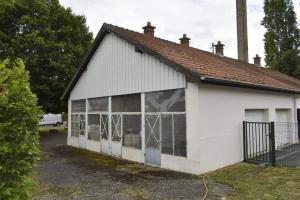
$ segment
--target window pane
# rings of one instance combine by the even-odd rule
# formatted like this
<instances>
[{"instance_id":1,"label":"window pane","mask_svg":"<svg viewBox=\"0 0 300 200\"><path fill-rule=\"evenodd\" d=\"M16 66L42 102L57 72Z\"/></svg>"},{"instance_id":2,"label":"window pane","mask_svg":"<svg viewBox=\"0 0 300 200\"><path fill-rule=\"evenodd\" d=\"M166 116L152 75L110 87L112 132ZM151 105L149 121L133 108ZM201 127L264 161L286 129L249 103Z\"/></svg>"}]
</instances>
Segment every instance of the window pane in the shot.
<instances>
[{"instance_id":1,"label":"window pane","mask_svg":"<svg viewBox=\"0 0 300 200\"><path fill-rule=\"evenodd\" d=\"M122 136L121 133L121 119L122 119L121 115L112 115L111 121L112 127L111 125L112 131L111 129L112 133L112 141L121 141Z\"/></svg>"},{"instance_id":2,"label":"window pane","mask_svg":"<svg viewBox=\"0 0 300 200\"><path fill-rule=\"evenodd\" d=\"M136 149L141 149L141 115L123 115L123 145L129 147L138 148Z\"/></svg>"},{"instance_id":3,"label":"window pane","mask_svg":"<svg viewBox=\"0 0 300 200\"><path fill-rule=\"evenodd\" d=\"M108 97L103 97L105 98L98 98L88 99L88 111L108 111Z\"/></svg>"},{"instance_id":4,"label":"window pane","mask_svg":"<svg viewBox=\"0 0 300 200\"><path fill-rule=\"evenodd\" d=\"M86 112L86 100L74 100L73 102L72 100L71 108L71 112Z\"/></svg>"},{"instance_id":5,"label":"window pane","mask_svg":"<svg viewBox=\"0 0 300 200\"><path fill-rule=\"evenodd\" d=\"M89 140L100 141L100 115L98 114L89 114L88 117L88 138Z\"/></svg>"},{"instance_id":6,"label":"window pane","mask_svg":"<svg viewBox=\"0 0 300 200\"><path fill-rule=\"evenodd\" d=\"M79 115L77 114L72 114L71 117L71 136L75 137L79 137Z\"/></svg>"},{"instance_id":7,"label":"window pane","mask_svg":"<svg viewBox=\"0 0 300 200\"><path fill-rule=\"evenodd\" d=\"M112 112L141 112L141 95L139 94L132 94L130 95L116 96L112 97Z\"/></svg>"},{"instance_id":8,"label":"window pane","mask_svg":"<svg viewBox=\"0 0 300 200\"><path fill-rule=\"evenodd\" d=\"M146 112L185 112L185 93L184 89L178 89L176 90L172 90L155 92L147 93L146 96Z\"/></svg>"},{"instance_id":9,"label":"window pane","mask_svg":"<svg viewBox=\"0 0 300 200\"><path fill-rule=\"evenodd\" d=\"M173 155L173 141L172 124L172 115L163 115L161 116L162 136L162 153L167 154Z\"/></svg>"},{"instance_id":10,"label":"window pane","mask_svg":"<svg viewBox=\"0 0 300 200\"><path fill-rule=\"evenodd\" d=\"M186 116L184 115L176 115L172 116L174 117L174 155L186 157Z\"/></svg>"},{"instance_id":11,"label":"window pane","mask_svg":"<svg viewBox=\"0 0 300 200\"><path fill-rule=\"evenodd\" d=\"M85 135L86 126L85 119L85 115L80 114L79 117L80 117L79 121L80 120L79 128L80 132L80 135Z\"/></svg>"},{"instance_id":12,"label":"window pane","mask_svg":"<svg viewBox=\"0 0 300 200\"><path fill-rule=\"evenodd\" d=\"M102 113L100 120L101 118L101 138L105 140L108 140L109 135L108 122L108 115L103 115Z\"/></svg>"}]
</instances>

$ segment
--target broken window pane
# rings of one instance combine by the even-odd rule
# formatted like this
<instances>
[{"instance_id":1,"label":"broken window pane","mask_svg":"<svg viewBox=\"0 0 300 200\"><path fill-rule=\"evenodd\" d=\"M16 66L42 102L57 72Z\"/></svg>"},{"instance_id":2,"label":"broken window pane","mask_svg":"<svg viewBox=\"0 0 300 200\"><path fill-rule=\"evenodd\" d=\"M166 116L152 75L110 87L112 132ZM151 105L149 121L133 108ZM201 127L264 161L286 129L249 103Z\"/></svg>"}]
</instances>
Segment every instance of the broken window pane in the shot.
<instances>
[{"instance_id":1,"label":"broken window pane","mask_svg":"<svg viewBox=\"0 0 300 200\"><path fill-rule=\"evenodd\" d=\"M136 149L141 149L141 115L123 115L123 145L127 147L138 148Z\"/></svg>"},{"instance_id":2,"label":"broken window pane","mask_svg":"<svg viewBox=\"0 0 300 200\"><path fill-rule=\"evenodd\" d=\"M121 125L122 119L121 115L112 115L111 121L112 125L111 128L112 128L111 132L112 130L112 141L121 141L122 136L121 131Z\"/></svg>"},{"instance_id":3,"label":"broken window pane","mask_svg":"<svg viewBox=\"0 0 300 200\"><path fill-rule=\"evenodd\" d=\"M145 139L146 147L154 148L156 149L160 149L160 115L146 115L145 120Z\"/></svg>"},{"instance_id":4,"label":"broken window pane","mask_svg":"<svg viewBox=\"0 0 300 200\"><path fill-rule=\"evenodd\" d=\"M155 92L146 93L146 99L145 97L146 105L146 112L185 112L185 93L184 89L178 89L176 90L171 90Z\"/></svg>"},{"instance_id":5,"label":"broken window pane","mask_svg":"<svg viewBox=\"0 0 300 200\"><path fill-rule=\"evenodd\" d=\"M89 140L100 141L100 115L98 114L89 114L88 117L88 138Z\"/></svg>"},{"instance_id":6,"label":"broken window pane","mask_svg":"<svg viewBox=\"0 0 300 200\"><path fill-rule=\"evenodd\" d=\"M173 155L173 136L172 119L172 115L168 115L162 114L164 115L161 115L161 127L162 135L162 153L167 154Z\"/></svg>"},{"instance_id":7,"label":"broken window pane","mask_svg":"<svg viewBox=\"0 0 300 200\"><path fill-rule=\"evenodd\" d=\"M131 95L116 96L112 97L112 112L141 112L141 94L129 94Z\"/></svg>"},{"instance_id":8,"label":"broken window pane","mask_svg":"<svg viewBox=\"0 0 300 200\"><path fill-rule=\"evenodd\" d=\"M108 97L104 97L102 98L98 98L88 99L88 111L95 111L93 112L98 111L104 111L102 112L108 111Z\"/></svg>"},{"instance_id":9,"label":"broken window pane","mask_svg":"<svg viewBox=\"0 0 300 200\"><path fill-rule=\"evenodd\" d=\"M86 101L85 99L83 100L73 100L71 103L71 112L73 113L86 112Z\"/></svg>"},{"instance_id":10,"label":"broken window pane","mask_svg":"<svg viewBox=\"0 0 300 200\"><path fill-rule=\"evenodd\" d=\"M109 124L108 119L108 115L104 114L101 114L100 120L101 128L101 138L105 140L108 140L109 136L109 132L107 131L109 131L108 126Z\"/></svg>"},{"instance_id":11,"label":"broken window pane","mask_svg":"<svg viewBox=\"0 0 300 200\"><path fill-rule=\"evenodd\" d=\"M174 155L186 157L186 115L182 115L184 114L180 115L173 115L174 122Z\"/></svg>"}]
</instances>

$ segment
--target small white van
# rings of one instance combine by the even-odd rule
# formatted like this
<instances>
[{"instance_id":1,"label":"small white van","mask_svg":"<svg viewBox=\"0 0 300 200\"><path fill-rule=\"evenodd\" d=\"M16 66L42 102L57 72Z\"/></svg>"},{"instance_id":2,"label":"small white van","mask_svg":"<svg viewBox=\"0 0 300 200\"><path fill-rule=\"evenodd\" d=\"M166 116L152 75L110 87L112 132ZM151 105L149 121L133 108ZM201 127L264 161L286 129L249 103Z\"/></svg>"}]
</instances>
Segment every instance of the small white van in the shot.
<instances>
[{"instance_id":1,"label":"small white van","mask_svg":"<svg viewBox=\"0 0 300 200\"><path fill-rule=\"evenodd\" d=\"M58 126L62 125L63 121L62 123L62 115L60 114L54 114L48 113L50 114L46 114L41 117L41 121L39 123L40 126L45 125L51 125Z\"/></svg>"}]
</instances>

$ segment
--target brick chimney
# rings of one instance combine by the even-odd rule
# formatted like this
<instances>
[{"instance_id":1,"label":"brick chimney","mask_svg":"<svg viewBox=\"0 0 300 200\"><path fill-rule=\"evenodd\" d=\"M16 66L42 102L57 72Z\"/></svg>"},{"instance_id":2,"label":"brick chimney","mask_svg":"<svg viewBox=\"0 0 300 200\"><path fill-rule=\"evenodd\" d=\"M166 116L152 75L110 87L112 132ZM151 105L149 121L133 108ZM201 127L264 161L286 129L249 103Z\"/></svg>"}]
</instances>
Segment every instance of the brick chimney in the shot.
<instances>
[{"instance_id":1,"label":"brick chimney","mask_svg":"<svg viewBox=\"0 0 300 200\"><path fill-rule=\"evenodd\" d=\"M190 38L188 38L186 34L183 34L182 38L179 39L181 44L182 45L188 47L189 47L189 42L190 44L189 40L190 42Z\"/></svg>"},{"instance_id":2,"label":"brick chimney","mask_svg":"<svg viewBox=\"0 0 300 200\"><path fill-rule=\"evenodd\" d=\"M147 25L143 27L144 31L144 33L145 35L154 37L154 31L156 27L152 26L151 23L152 22L147 22Z\"/></svg>"},{"instance_id":3,"label":"brick chimney","mask_svg":"<svg viewBox=\"0 0 300 200\"><path fill-rule=\"evenodd\" d=\"M216 54L220 56L224 56L224 47L225 45L220 42L222 41L218 41L218 42L215 46L215 50Z\"/></svg>"},{"instance_id":4,"label":"brick chimney","mask_svg":"<svg viewBox=\"0 0 300 200\"><path fill-rule=\"evenodd\" d=\"M261 58L257 53L256 56L252 59L254 59L254 64L257 66L261 66Z\"/></svg>"}]
</instances>

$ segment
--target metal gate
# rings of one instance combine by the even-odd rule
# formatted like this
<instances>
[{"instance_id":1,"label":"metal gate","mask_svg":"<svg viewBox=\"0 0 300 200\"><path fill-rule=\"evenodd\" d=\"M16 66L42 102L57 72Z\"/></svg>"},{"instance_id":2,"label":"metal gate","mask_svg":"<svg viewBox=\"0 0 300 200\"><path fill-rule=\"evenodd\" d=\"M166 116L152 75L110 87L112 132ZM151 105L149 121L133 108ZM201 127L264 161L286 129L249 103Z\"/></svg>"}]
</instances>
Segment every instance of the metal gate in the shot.
<instances>
[{"instance_id":1,"label":"metal gate","mask_svg":"<svg viewBox=\"0 0 300 200\"><path fill-rule=\"evenodd\" d=\"M261 122L250 122L244 121L243 124L243 137L244 155L244 159L246 162L263 163L269 163L273 165L274 166L276 165L275 144L275 139L274 122L267 123Z\"/></svg>"},{"instance_id":2,"label":"metal gate","mask_svg":"<svg viewBox=\"0 0 300 200\"><path fill-rule=\"evenodd\" d=\"M161 125L161 119L160 114L146 114L145 117L145 161L148 165L149 164L157 166L160 166L161 162L161 128L160 123Z\"/></svg>"}]
</instances>

